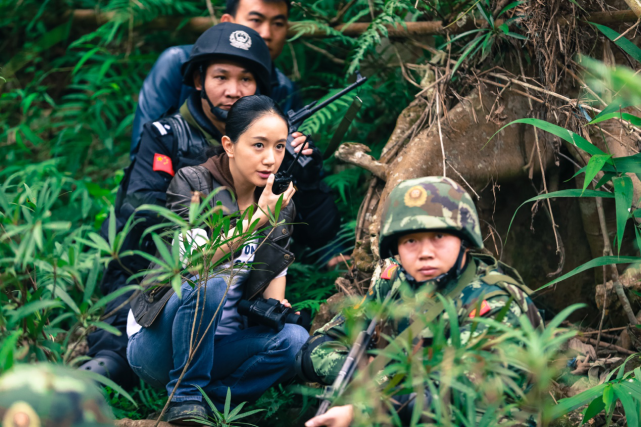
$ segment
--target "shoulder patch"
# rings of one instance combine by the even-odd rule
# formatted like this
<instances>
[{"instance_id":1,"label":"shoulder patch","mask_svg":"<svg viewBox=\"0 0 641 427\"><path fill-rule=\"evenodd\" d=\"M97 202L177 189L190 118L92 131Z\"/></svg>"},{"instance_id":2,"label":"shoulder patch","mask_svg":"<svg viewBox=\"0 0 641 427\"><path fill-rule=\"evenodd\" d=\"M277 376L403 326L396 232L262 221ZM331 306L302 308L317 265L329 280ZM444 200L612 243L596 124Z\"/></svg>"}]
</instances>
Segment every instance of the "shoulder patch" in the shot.
<instances>
[{"instance_id":1,"label":"shoulder patch","mask_svg":"<svg viewBox=\"0 0 641 427\"><path fill-rule=\"evenodd\" d=\"M164 136L169 134L173 134L173 132L170 125L157 121L152 123L153 127L152 128L156 134L160 136Z\"/></svg>"},{"instance_id":2,"label":"shoulder patch","mask_svg":"<svg viewBox=\"0 0 641 427\"><path fill-rule=\"evenodd\" d=\"M156 153L155 152L153 162L153 168L152 166L153 171L165 172L172 176L176 175L175 174L171 158L168 156Z\"/></svg>"},{"instance_id":3,"label":"shoulder patch","mask_svg":"<svg viewBox=\"0 0 641 427\"><path fill-rule=\"evenodd\" d=\"M391 280L395 275L398 266L394 264L392 264L385 269L381 275L381 278L385 280Z\"/></svg>"},{"instance_id":4,"label":"shoulder patch","mask_svg":"<svg viewBox=\"0 0 641 427\"><path fill-rule=\"evenodd\" d=\"M490 306L486 300L483 300L480 307L479 313L477 315L477 310L475 307L471 312L470 311L469 318L473 318L478 316L482 316L491 311L491 307Z\"/></svg>"}]
</instances>

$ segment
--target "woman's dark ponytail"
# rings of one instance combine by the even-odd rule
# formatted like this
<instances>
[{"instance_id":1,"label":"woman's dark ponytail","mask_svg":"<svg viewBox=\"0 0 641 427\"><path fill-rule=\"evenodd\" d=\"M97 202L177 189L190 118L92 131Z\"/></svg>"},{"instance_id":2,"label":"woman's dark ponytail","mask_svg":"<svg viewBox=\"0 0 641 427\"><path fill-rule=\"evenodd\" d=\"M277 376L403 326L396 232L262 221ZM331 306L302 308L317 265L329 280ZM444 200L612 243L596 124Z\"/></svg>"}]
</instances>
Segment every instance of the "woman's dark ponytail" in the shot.
<instances>
[{"instance_id":1,"label":"woman's dark ponytail","mask_svg":"<svg viewBox=\"0 0 641 427\"><path fill-rule=\"evenodd\" d=\"M225 133L233 143L237 142L239 137L246 131L255 120L267 114L275 114L282 118L287 124L287 119L278 105L269 97L262 95L253 95L241 98L233 104L229 111L227 119L225 123Z\"/></svg>"}]
</instances>

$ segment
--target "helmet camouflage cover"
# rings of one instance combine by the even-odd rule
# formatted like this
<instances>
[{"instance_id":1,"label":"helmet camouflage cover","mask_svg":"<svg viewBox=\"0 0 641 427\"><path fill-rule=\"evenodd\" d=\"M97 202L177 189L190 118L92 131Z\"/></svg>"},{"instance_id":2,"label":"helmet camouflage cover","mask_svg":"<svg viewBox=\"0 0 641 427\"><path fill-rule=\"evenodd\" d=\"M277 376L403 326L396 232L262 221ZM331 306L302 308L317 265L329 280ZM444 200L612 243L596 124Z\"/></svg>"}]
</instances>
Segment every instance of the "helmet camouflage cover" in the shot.
<instances>
[{"instance_id":1,"label":"helmet camouflage cover","mask_svg":"<svg viewBox=\"0 0 641 427\"><path fill-rule=\"evenodd\" d=\"M82 427L114 426L112 413L103 395L94 383L75 370L64 366L43 363L32 365L17 365L0 378L0 418L2 427L51 427L55 426Z\"/></svg>"},{"instance_id":2,"label":"helmet camouflage cover","mask_svg":"<svg viewBox=\"0 0 641 427\"><path fill-rule=\"evenodd\" d=\"M381 227L379 249L382 258L397 253L397 240L401 235L419 231L440 230L450 232L466 240L469 246L479 249L483 249L483 241L480 229L478 215L473 200L461 186L449 178L431 176L402 181L390 193L386 201L381 220Z\"/></svg>"}]
</instances>

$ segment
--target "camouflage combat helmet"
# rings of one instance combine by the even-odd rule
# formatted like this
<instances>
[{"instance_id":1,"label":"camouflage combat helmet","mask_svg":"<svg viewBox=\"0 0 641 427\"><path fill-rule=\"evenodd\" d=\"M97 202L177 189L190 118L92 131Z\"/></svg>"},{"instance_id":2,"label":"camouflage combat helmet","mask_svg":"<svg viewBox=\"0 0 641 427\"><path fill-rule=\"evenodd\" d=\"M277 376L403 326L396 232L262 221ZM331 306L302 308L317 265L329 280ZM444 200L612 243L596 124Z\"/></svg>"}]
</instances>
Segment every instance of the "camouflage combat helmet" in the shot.
<instances>
[{"instance_id":1,"label":"camouflage combat helmet","mask_svg":"<svg viewBox=\"0 0 641 427\"><path fill-rule=\"evenodd\" d=\"M480 230L478 215L473 200L461 186L449 178L432 176L403 181L391 191L386 201L381 220L381 227L379 245L381 257L387 257L391 253L395 255L397 251L397 240L401 235L416 232L432 230L443 230L459 236L466 241L469 247L483 249L483 241Z\"/></svg>"},{"instance_id":2,"label":"camouflage combat helmet","mask_svg":"<svg viewBox=\"0 0 641 427\"><path fill-rule=\"evenodd\" d=\"M114 426L112 413L102 394L94 383L75 370L62 366L43 363L32 365L19 365L0 377L0 418L2 427L52 427L56 426L85 427Z\"/></svg>"}]
</instances>

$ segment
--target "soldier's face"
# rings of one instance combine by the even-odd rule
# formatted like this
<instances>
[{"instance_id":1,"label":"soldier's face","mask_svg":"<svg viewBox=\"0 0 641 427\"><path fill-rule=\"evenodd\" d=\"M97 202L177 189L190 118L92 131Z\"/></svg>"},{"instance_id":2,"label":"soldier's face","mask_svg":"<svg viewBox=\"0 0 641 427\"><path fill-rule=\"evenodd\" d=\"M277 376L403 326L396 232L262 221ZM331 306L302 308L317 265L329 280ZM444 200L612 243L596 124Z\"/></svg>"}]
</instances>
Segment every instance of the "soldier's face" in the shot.
<instances>
[{"instance_id":1,"label":"soldier's face","mask_svg":"<svg viewBox=\"0 0 641 427\"><path fill-rule=\"evenodd\" d=\"M246 130L239 136L237 141L233 142L225 135L221 142L230 159L230 167L236 188L241 192L241 185L265 187L270 174L276 174L284 158L287 135L287 124L280 116L273 114L265 114L252 122Z\"/></svg>"},{"instance_id":2,"label":"soldier's face","mask_svg":"<svg viewBox=\"0 0 641 427\"><path fill-rule=\"evenodd\" d=\"M454 235L442 232L419 232L405 235L399 238L398 243L398 252L401 264L406 271L418 281L424 281L434 279L440 275L448 272L455 264L459 253L461 243L461 239Z\"/></svg>"},{"instance_id":3,"label":"soldier's face","mask_svg":"<svg viewBox=\"0 0 641 427\"><path fill-rule=\"evenodd\" d=\"M239 99L245 96L253 95L256 93L257 83L252 73L240 64L232 61L214 61L207 67L204 87L209 99L215 107L218 107L224 110L229 110L234 103ZM210 108L206 101L202 100L203 110L210 120L220 129L224 129L224 124L217 119L211 112ZM195 86L197 90L202 90L202 84L199 72L195 72L194 77Z\"/></svg>"},{"instance_id":4,"label":"soldier's face","mask_svg":"<svg viewBox=\"0 0 641 427\"><path fill-rule=\"evenodd\" d=\"M282 51L286 40L288 25L288 15L287 6L284 1L245 0L241 0L238 5L238 9L235 16L228 14L224 14L221 18L221 22L232 22L249 27L257 31L267 44L272 59L277 58Z\"/></svg>"}]
</instances>

